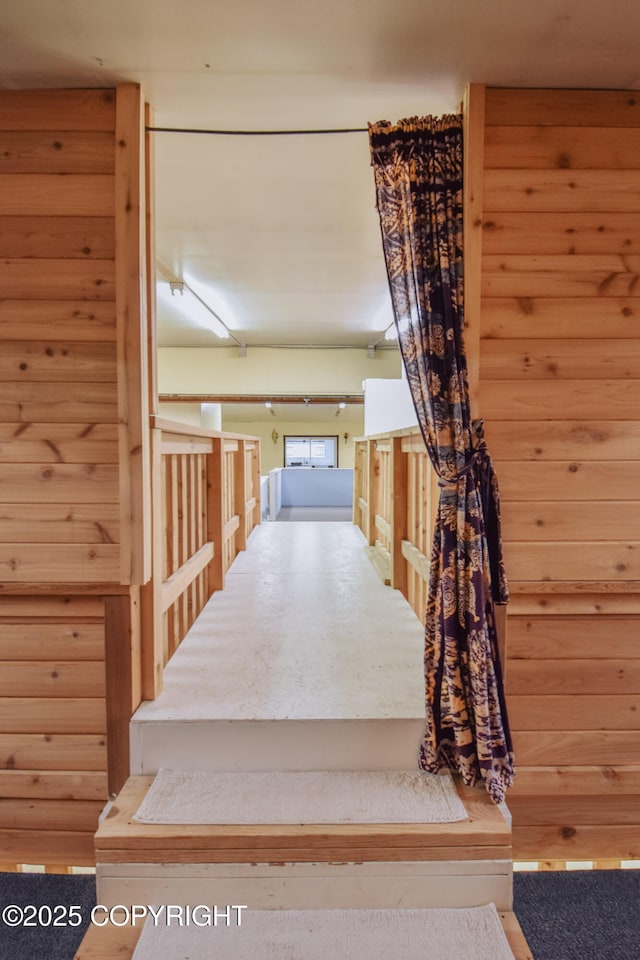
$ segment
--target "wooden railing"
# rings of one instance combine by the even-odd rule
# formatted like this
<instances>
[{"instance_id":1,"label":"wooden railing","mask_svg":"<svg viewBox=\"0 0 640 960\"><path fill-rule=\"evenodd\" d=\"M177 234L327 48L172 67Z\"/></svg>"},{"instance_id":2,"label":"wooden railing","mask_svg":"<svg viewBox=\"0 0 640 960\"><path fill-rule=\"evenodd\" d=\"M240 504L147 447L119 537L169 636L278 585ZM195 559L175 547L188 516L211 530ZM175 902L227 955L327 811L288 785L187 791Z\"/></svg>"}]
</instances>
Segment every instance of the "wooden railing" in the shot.
<instances>
[{"instance_id":1,"label":"wooden railing","mask_svg":"<svg viewBox=\"0 0 640 960\"><path fill-rule=\"evenodd\" d=\"M161 689L163 669L214 591L223 589L225 574L239 551L245 549L249 534L260 521L260 461L259 438L215 432L155 417L151 427L153 556L151 581L142 590L142 686L144 699L154 699Z\"/></svg>"},{"instance_id":2,"label":"wooden railing","mask_svg":"<svg viewBox=\"0 0 640 960\"><path fill-rule=\"evenodd\" d=\"M390 433L356 439L355 444L354 494L354 521L361 529L368 542L367 551L384 582L401 591L420 619L424 619L433 527L438 499L437 477L431 466L422 437L414 427Z\"/></svg>"},{"instance_id":3,"label":"wooden railing","mask_svg":"<svg viewBox=\"0 0 640 960\"><path fill-rule=\"evenodd\" d=\"M429 459L421 434L414 427L396 431L355 440L354 499L354 523L359 526L368 542L366 548L374 565L385 583L401 591L420 620L425 620L432 542L439 497L438 479ZM495 607L496 626L504 676L506 676L506 609L505 605Z\"/></svg>"}]
</instances>

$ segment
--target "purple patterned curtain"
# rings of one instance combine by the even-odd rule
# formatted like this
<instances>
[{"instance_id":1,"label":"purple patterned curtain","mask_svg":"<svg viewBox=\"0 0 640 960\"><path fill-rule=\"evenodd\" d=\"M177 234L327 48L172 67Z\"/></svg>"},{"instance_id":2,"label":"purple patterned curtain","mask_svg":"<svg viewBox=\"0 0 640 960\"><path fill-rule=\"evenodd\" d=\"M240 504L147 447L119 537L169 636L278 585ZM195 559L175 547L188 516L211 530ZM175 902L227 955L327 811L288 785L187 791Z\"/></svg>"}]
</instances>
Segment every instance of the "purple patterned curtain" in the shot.
<instances>
[{"instance_id":1,"label":"purple patterned curtain","mask_svg":"<svg viewBox=\"0 0 640 960\"><path fill-rule=\"evenodd\" d=\"M447 765L471 785L482 779L492 798L498 803L513 780L513 758L497 643L494 603L507 603L508 595L501 550L498 487L479 421L471 422L463 334L463 220L462 211L463 149L461 116L410 118L394 126L385 121L368 127L385 258L399 343L422 434L440 485L440 499L435 527L426 618L425 665L426 691L426 729L420 752L420 767L432 773Z\"/></svg>"}]
</instances>

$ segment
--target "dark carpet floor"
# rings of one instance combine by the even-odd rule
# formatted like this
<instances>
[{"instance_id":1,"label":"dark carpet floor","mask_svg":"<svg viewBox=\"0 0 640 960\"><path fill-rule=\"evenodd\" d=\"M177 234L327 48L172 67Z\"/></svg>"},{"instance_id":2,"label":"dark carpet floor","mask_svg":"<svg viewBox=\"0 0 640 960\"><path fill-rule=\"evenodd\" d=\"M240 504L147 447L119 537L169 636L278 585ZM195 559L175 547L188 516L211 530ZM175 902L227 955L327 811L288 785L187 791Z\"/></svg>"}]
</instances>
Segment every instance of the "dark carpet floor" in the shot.
<instances>
[{"instance_id":1,"label":"dark carpet floor","mask_svg":"<svg viewBox=\"0 0 640 960\"><path fill-rule=\"evenodd\" d=\"M514 910L536 960L640 960L640 870L619 870L597 871L585 870L564 872L518 873L514 875Z\"/></svg>"},{"instance_id":2,"label":"dark carpet floor","mask_svg":"<svg viewBox=\"0 0 640 960\"><path fill-rule=\"evenodd\" d=\"M573 871L565 873L517 873L514 878L515 911L531 948L535 960L640 960L640 871L614 871ZM85 875L0 874L0 960L71 960L81 940L95 902L94 877ZM6 906L15 905L23 909L29 904L44 908L39 917L43 925L11 927L15 911L4 914ZM66 909L57 911L58 920L81 915L81 926L54 926L48 908L57 904ZM69 912L71 905L79 907L77 911Z\"/></svg>"}]
</instances>

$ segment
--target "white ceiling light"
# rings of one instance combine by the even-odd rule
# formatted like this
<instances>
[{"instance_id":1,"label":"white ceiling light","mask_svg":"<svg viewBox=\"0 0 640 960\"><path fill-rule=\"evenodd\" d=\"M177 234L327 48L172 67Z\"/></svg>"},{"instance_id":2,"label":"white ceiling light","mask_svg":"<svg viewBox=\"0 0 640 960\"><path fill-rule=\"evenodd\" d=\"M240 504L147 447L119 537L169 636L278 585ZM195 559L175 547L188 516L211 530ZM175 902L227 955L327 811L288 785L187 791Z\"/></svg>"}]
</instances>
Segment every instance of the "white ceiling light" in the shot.
<instances>
[{"instance_id":1,"label":"white ceiling light","mask_svg":"<svg viewBox=\"0 0 640 960\"><path fill-rule=\"evenodd\" d=\"M181 280L165 282L158 282L158 294L166 305L178 310L183 316L195 323L206 328L220 338L228 338L231 334L222 321L203 299L189 287L187 283Z\"/></svg>"}]
</instances>

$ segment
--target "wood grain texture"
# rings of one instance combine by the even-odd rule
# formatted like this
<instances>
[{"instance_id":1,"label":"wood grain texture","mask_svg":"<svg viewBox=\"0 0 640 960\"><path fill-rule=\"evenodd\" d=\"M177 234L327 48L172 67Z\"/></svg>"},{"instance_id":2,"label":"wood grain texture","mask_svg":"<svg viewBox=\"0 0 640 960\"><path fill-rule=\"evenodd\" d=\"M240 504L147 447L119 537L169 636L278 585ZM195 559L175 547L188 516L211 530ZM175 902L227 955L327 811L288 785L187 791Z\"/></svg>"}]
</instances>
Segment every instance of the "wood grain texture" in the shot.
<instances>
[{"instance_id":1,"label":"wood grain texture","mask_svg":"<svg viewBox=\"0 0 640 960\"><path fill-rule=\"evenodd\" d=\"M49 544L63 542L75 544L118 543L119 537L119 514L115 504L110 504L70 506L63 503L40 504L32 505L28 503L9 503L1 505L0 514L0 542Z\"/></svg>"},{"instance_id":2,"label":"wood grain texture","mask_svg":"<svg viewBox=\"0 0 640 960\"><path fill-rule=\"evenodd\" d=\"M66 503L70 505L79 502L87 504L117 503L117 466L109 464L83 464L51 463L41 464L4 463L0 465L0 496L11 503L29 503L33 501L41 503ZM96 520L100 515L96 510Z\"/></svg>"},{"instance_id":3,"label":"wood grain texture","mask_svg":"<svg viewBox=\"0 0 640 960\"><path fill-rule=\"evenodd\" d=\"M607 213L612 212L634 212L640 210L640 170L617 170L614 178L609 170L541 170L512 169L508 170L486 170L484 179L485 189L484 217L500 211L519 211L528 212L539 211Z\"/></svg>"},{"instance_id":4,"label":"wood grain texture","mask_svg":"<svg viewBox=\"0 0 640 960\"><path fill-rule=\"evenodd\" d=\"M582 659L578 658L517 660L510 658L507 689L510 695L586 695L631 694L640 696L640 658L626 659Z\"/></svg>"},{"instance_id":5,"label":"wood grain texture","mask_svg":"<svg viewBox=\"0 0 640 960\"><path fill-rule=\"evenodd\" d=\"M0 830L13 830L66 831L88 833L95 832L98 824L98 818L104 805L101 801L80 800L76 801L41 799L14 799L0 798Z\"/></svg>"},{"instance_id":6,"label":"wood grain texture","mask_svg":"<svg viewBox=\"0 0 640 960\"><path fill-rule=\"evenodd\" d=\"M47 583L51 584L98 583L107 584L118 580L119 544L59 544L55 545L41 544L0 543L0 575L6 583Z\"/></svg>"},{"instance_id":7,"label":"wood grain texture","mask_svg":"<svg viewBox=\"0 0 640 960\"><path fill-rule=\"evenodd\" d=\"M640 581L640 542L616 541L612 542L584 540L578 544L570 542L543 542L507 541L505 545L505 561L513 579L521 581L534 581L581 580L586 581L619 580Z\"/></svg>"},{"instance_id":8,"label":"wood grain texture","mask_svg":"<svg viewBox=\"0 0 640 960\"><path fill-rule=\"evenodd\" d=\"M45 423L61 422L80 423L117 423L117 408L112 384L98 383L38 383L0 382L0 420L20 424L36 422Z\"/></svg>"},{"instance_id":9,"label":"wood grain texture","mask_svg":"<svg viewBox=\"0 0 640 960\"><path fill-rule=\"evenodd\" d=\"M574 338L569 340L544 340L540 339L522 340L483 340L480 349L483 377L487 380L513 380L519 378L530 380L591 380L640 379L640 338L607 342Z\"/></svg>"},{"instance_id":10,"label":"wood grain texture","mask_svg":"<svg viewBox=\"0 0 640 960\"><path fill-rule=\"evenodd\" d=\"M112 89L83 90L79 89L57 90L43 90L35 91L3 90L0 99L0 130L89 131L113 131L115 120L115 95Z\"/></svg>"},{"instance_id":11,"label":"wood grain texture","mask_svg":"<svg viewBox=\"0 0 640 960\"><path fill-rule=\"evenodd\" d=\"M560 766L607 765L615 767L640 764L640 739L636 730L607 731L515 731L514 736L514 749L520 765L525 767L553 764Z\"/></svg>"},{"instance_id":12,"label":"wood grain texture","mask_svg":"<svg viewBox=\"0 0 640 960\"><path fill-rule=\"evenodd\" d=\"M3 258L0 262L0 282L6 297L11 299L46 300L59 300L111 301L115 300L115 286L114 261L106 259L84 260L54 259Z\"/></svg>"},{"instance_id":13,"label":"wood grain texture","mask_svg":"<svg viewBox=\"0 0 640 960\"><path fill-rule=\"evenodd\" d=\"M615 339L627 339L631 336L637 336L640 328L640 299L633 297L545 297L536 299L521 295L510 298L482 298L482 338L529 339L570 339L574 338L606 340Z\"/></svg>"},{"instance_id":14,"label":"wood grain texture","mask_svg":"<svg viewBox=\"0 0 640 960\"><path fill-rule=\"evenodd\" d=\"M606 764L602 766L591 765L561 766L531 766L521 769L509 794L510 798L523 798L537 796L585 796L640 795L640 765L625 765L615 766Z\"/></svg>"},{"instance_id":15,"label":"wood grain texture","mask_svg":"<svg viewBox=\"0 0 640 960\"><path fill-rule=\"evenodd\" d=\"M1 216L0 221L0 257L25 258L113 259L115 252L114 226L112 217L99 217Z\"/></svg>"},{"instance_id":16,"label":"wood grain texture","mask_svg":"<svg viewBox=\"0 0 640 960\"><path fill-rule=\"evenodd\" d=\"M499 476L501 496L506 501L520 502L549 501L553 499L560 503L567 501L589 502L595 500L637 503L640 480L640 465L637 461L620 463L577 460L568 462L499 462Z\"/></svg>"},{"instance_id":17,"label":"wood grain texture","mask_svg":"<svg viewBox=\"0 0 640 960\"><path fill-rule=\"evenodd\" d=\"M115 303L108 301L84 301L4 299L0 301L0 335L3 340L42 340L44 330L49 341L56 340L79 342L90 342L94 341L115 342Z\"/></svg>"},{"instance_id":18,"label":"wood grain texture","mask_svg":"<svg viewBox=\"0 0 640 960\"><path fill-rule=\"evenodd\" d=\"M3 344L3 349L0 358L0 380L12 382L66 382L71 381L93 383L98 382L115 383L117 379L115 343L102 343L78 344L62 341L11 341Z\"/></svg>"},{"instance_id":19,"label":"wood grain texture","mask_svg":"<svg viewBox=\"0 0 640 960\"><path fill-rule=\"evenodd\" d=\"M121 522L120 583L140 585L148 581L151 571L151 529L148 364L147 347L145 220L143 177L144 169L144 108L139 85L124 84L117 87L116 103L115 214L116 248L118 253L115 263L116 307L116 329L119 373L117 395L120 430L120 490Z\"/></svg>"},{"instance_id":20,"label":"wood grain texture","mask_svg":"<svg viewBox=\"0 0 640 960\"><path fill-rule=\"evenodd\" d=\"M106 717L105 702L103 697L90 698L81 696L81 691L74 689L75 698L52 698L48 696L36 698L15 696L12 691L10 696L0 697L0 730L4 733L36 733L46 730L50 733L93 733L104 734L106 730Z\"/></svg>"},{"instance_id":21,"label":"wood grain texture","mask_svg":"<svg viewBox=\"0 0 640 960\"><path fill-rule=\"evenodd\" d=\"M95 866L95 855L93 847L93 832L42 830L0 830L0 847L19 862L34 863L43 861L47 863L71 863L78 866Z\"/></svg>"},{"instance_id":22,"label":"wood grain texture","mask_svg":"<svg viewBox=\"0 0 640 960\"><path fill-rule=\"evenodd\" d=\"M551 501L547 502L504 502L501 512L503 539L510 541L528 541L553 543L559 541L572 541L574 553L580 554L580 542L601 541L611 550L611 541L624 541L627 536L640 541L640 518L634 509L630 512L627 504L600 501L584 502Z\"/></svg>"},{"instance_id":23,"label":"wood grain texture","mask_svg":"<svg viewBox=\"0 0 640 960\"><path fill-rule=\"evenodd\" d=\"M564 125L554 126L520 126L486 126L484 147L486 168L513 169L521 168L536 169L638 169L640 165L640 128L634 126L613 128L594 125L577 128Z\"/></svg>"},{"instance_id":24,"label":"wood grain texture","mask_svg":"<svg viewBox=\"0 0 640 960\"><path fill-rule=\"evenodd\" d=\"M99 800L105 803L107 796L107 777L105 772L91 772L23 770L0 770L0 796L26 799L31 798L73 800Z\"/></svg>"},{"instance_id":25,"label":"wood grain texture","mask_svg":"<svg viewBox=\"0 0 640 960\"><path fill-rule=\"evenodd\" d=\"M572 691L567 690L567 694L542 692L536 695L510 693L508 703L510 724L513 730L537 731L548 730L640 730L640 694L627 695L611 694L583 694L571 696ZM507 677L510 685L512 661L508 660Z\"/></svg>"},{"instance_id":26,"label":"wood grain texture","mask_svg":"<svg viewBox=\"0 0 640 960\"><path fill-rule=\"evenodd\" d=\"M491 88L486 89L486 126L519 126L614 127L640 127L640 99L635 91L619 90L563 89L525 89Z\"/></svg>"},{"instance_id":27,"label":"wood grain texture","mask_svg":"<svg viewBox=\"0 0 640 960\"><path fill-rule=\"evenodd\" d=\"M9 770L41 770L80 771L84 770L103 771L106 767L106 741L104 735L88 734L61 735L40 734L0 734L0 767Z\"/></svg>"},{"instance_id":28,"label":"wood grain texture","mask_svg":"<svg viewBox=\"0 0 640 960\"><path fill-rule=\"evenodd\" d=\"M114 210L114 176L104 174L80 174L0 173L0 215L17 216L65 216L112 217Z\"/></svg>"},{"instance_id":29,"label":"wood grain texture","mask_svg":"<svg viewBox=\"0 0 640 960\"><path fill-rule=\"evenodd\" d=\"M111 424L93 423L0 423L0 459L10 459L15 463L45 463L49 462L66 463L98 463L113 464L118 462L117 437L117 427Z\"/></svg>"},{"instance_id":30,"label":"wood grain texture","mask_svg":"<svg viewBox=\"0 0 640 960\"><path fill-rule=\"evenodd\" d=\"M577 255L606 256L631 254L637 255L640 248L640 232L637 215L626 213L559 212L553 211L529 212L515 212L488 213L483 221L483 253L493 255L508 254L556 256Z\"/></svg>"},{"instance_id":31,"label":"wood grain texture","mask_svg":"<svg viewBox=\"0 0 640 960\"><path fill-rule=\"evenodd\" d=\"M488 424L485 432L492 456L501 461L542 460L579 460L586 455L589 460L618 461L633 461L638 459L637 451L640 447L640 423L636 420L592 420L588 422L573 420L551 421L542 419L538 421L516 422L497 419Z\"/></svg>"},{"instance_id":32,"label":"wood grain texture","mask_svg":"<svg viewBox=\"0 0 640 960\"><path fill-rule=\"evenodd\" d=\"M550 858L566 860L592 860L601 858L634 859L640 858L640 833L637 825L573 826L564 824L551 826L514 826L513 835L514 858L526 860L539 859L540 851L545 851L545 855Z\"/></svg>"},{"instance_id":33,"label":"wood grain texture","mask_svg":"<svg viewBox=\"0 0 640 960\"><path fill-rule=\"evenodd\" d=\"M105 692L104 668L102 661L53 661L44 660L27 662L13 661L1 661L0 696L5 697L31 698L56 697L104 698Z\"/></svg>"},{"instance_id":34,"label":"wood grain texture","mask_svg":"<svg viewBox=\"0 0 640 960\"><path fill-rule=\"evenodd\" d=\"M483 381L483 412L488 419L521 421L546 419L553 420L587 420L604 419L637 421L637 411L640 406L640 379L623 381L600 380L596 392L589 381L527 381L519 380Z\"/></svg>"},{"instance_id":35,"label":"wood grain texture","mask_svg":"<svg viewBox=\"0 0 640 960\"><path fill-rule=\"evenodd\" d=\"M610 796L597 797L576 795L569 797L537 797L533 798L517 797L510 798L509 806L514 817L520 826L568 824L572 826L583 825L631 824L637 826L640 834L640 805L637 797L629 796L614 797Z\"/></svg>"},{"instance_id":36,"label":"wood grain texture","mask_svg":"<svg viewBox=\"0 0 640 960\"><path fill-rule=\"evenodd\" d=\"M509 626L510 633L509 656L515 660L529 660L533 657L566 660L574 658L632 660L639 657L638 640L640 633L640 617L612 616L601 617L572 615L567 617L547 616L533 616L529 617L511 616Z\"/></svg>"},{"instance_id":37,"label":"wood grain texture","mask_svg":"<svg viewBox=\"0 0 640 960\"><path fill-rule=\"evenodd\" d=\"M635 255L531 255L513 253L486 255L483 259L482 295L486 297L526 297L534 299L548 297L633 297L639 288L640 276L640 259Z\"/></svg>"},{"instance_id":38,"label":"wood grain texture","mask_svg":"<svg viewBox=\"0 0 640 960\"><path fill-rule=\"evenodd\" d=\"M91 660L103 662L104 656L104 628L102 622L86 623L81 620L62 620L58 622L49 622L45 619L26 621L25 616L15 620L7 619L6 600L4 598L1 607L3 618L0 622L0 659L5 661L14 660L20 662L46 660Z\"/></svg>"},{"instance_id":39,"label":"wood grain texture","mask_svg":"<svg viewBox=\"0 0 640 960\"><path fill-rule=\"evenodd\" d=\"M3 130L0 139L0 173L79 174L114 174L114 130L94 131L66 131L62 132L44 131Z\"/></svg>"}]
</instances>

